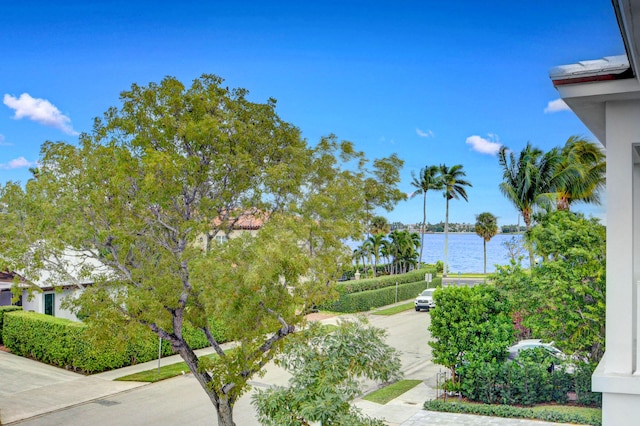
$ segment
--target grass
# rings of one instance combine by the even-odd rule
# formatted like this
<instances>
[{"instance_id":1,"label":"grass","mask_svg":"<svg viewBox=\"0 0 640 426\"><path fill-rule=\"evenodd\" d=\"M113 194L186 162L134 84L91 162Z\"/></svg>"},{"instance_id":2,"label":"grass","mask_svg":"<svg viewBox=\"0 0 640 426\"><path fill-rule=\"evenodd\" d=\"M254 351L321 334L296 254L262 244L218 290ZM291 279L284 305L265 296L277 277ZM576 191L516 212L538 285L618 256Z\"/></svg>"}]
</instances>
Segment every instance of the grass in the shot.
<instances>
[{"instance_id":1,"label":"grass","mask_svg":"<svg viewBox=\"0 0 640 426\"><path fill-rule=\"evenodd\" d=\"M551 411L572 414L581 415L586 417L601 418L602 412L602 408L585 407L581 406L561 405L538 405L530 408L537 412L546 410L547 411Z\"/></svg>"},{"instance_id":2,"label":"grass","mask_svg":"<svg viewBox=\"0 0 640 426\"><path fill-rule=\"evenodd\" d=\"M409 310L414 309L414 304L413 302L410 302L384 309L378 310L372 313L376 315L392 315Z\"/></svg>"},{"instance_id":3,"label":"grass","mask_svg":"<svg viewBox=\"0 0 640 426\"><path fill-rule=\"evenodd\" d=\"M383 388L376 390L362 398L366 400L383 405L396 398L419 384L423 380L401 380Z\"/></svg>"},{"instance_id":4,"label":"grass","mask_svg":"<svg viewBox=\"0 0 640 426\"><path fill-rule=\"evenodd\" d=\"M454 273L450 272L447 277L448 278L485 278L486 276L485 274L479 273L462 273L458 275L458 273Z\"/></svg>"},{"instance_id":5,"label":"grass","mask_svg":"<svg viewBox=\"0 0 640 426\"><path fill-rule=\"evenodd\" d=\"M114 380L121 381L129 381L148 382L153 383L180 375L190 373L189 369L185 362L178 362L178 363L162 366L161 366L159 370L156 368L149 370L117 378ZM204 356L210 358L217 356L214 354Z\"/></svg>"},{"instance_id":6,"label":"grass","mask_svg":"<svg viewBox=\"0 0 640 426\"><path fill-rule=\"evenodd\" d=\"M484 415L508 418L523 418L575 424L601 425L602 420L602 409L598 408L568 405L544 404L528 407L505 405L495 405L470 402L463 400L461 401L456 398L452 398L446 402L442 400L433 400L425 402L423 409L427 410L469 414Z\"/></svg>"}]
</instances>

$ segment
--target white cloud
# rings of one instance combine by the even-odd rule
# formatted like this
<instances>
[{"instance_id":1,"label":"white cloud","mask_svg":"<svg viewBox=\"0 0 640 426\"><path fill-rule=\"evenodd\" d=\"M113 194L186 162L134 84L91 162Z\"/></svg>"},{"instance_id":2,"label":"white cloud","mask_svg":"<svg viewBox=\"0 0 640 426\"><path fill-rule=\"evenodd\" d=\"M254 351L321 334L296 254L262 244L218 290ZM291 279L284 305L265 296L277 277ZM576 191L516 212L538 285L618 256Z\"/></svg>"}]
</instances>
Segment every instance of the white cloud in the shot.
<instances>
[{"instance_id":1,"label":"white cloud","mask_svg":"<svg viewBox=\"0 0 640 426\"><path fill-rule=\"evenodd\" d=\"M17 98L8 94L4 94L4 104L15 111L13 118L16 119L27 118L41 124L57 128L70 135L77 135L78 133L72 128L70 118L60 112L58 108L45 99L33 98L27 93L23 93Z\"/></svg>"},{"instance_id":2,"label":"white cloud","mask_svg":"<svg viewBox=\"0 0 640 426\"><path fill-rule=\"evenodd\" d=\"M489 134L488 137L489 139L482 138L481 136L473 135L466 139L466 143L471 145L473 150L483 154L496 155L500 149L503 144L499 143L497 135L493 134Z\"/></svg>"},{"instance_id":3,"label":"white cloud","mask_svg":"<svg viewBox=\"0 0 640 426\"><path fill-rule=\"evenodd\" d=\"M416 132L418 136L428 138L432 138L435 136L432 130L430 130L424 131L418 128L416 128Z\"/></svg>"},{"instance_id":4,"label":"white cloud","mask_svg":"<svg viewBox=\"0 0 640 426\"><path fill-rule=\"evenodd\" d=\"M552 101L548 102L547 106L544 110L544 113L552 113L562 111L566 111L570 110L569 106L560 98L557 99Z\"/></svg>"},{"instance_id":5,"label":"white cloud","mask_svg":"<svg viewBox=\"0 0 640 426\"><path fill-rule=\"evenodd\" d=\"M19 157L10 161L9 163L4 164L0 164L0 169L8 170L12 169L25 168L34 166L38 163L34 162L30 162L23 157Z\"/></svg>"},{"instance_id":6,"label":"white cloud","mask_svg":"<svg viewBox=\"0 0 640 426\"><path fill-rule=\"evenodd\" d=\"M4 135L0 134L0 146L11 146L12 144L8 142L5 141L5 139Z\"/></svg>"}]
</instances>

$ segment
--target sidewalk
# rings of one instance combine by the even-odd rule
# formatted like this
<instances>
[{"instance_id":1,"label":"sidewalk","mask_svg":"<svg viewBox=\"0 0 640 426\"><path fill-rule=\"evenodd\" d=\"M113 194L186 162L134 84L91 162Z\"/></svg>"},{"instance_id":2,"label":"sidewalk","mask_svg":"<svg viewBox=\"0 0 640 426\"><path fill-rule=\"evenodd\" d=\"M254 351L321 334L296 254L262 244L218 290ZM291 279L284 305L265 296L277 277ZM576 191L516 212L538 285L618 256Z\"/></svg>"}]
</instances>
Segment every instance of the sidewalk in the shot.
<instances>
[{"instance_id":1,"label":"sidewalk","mask_svg":"<svg viewBox=\"0 0 640 426\"><path fill-rule=\"evenodd\" d=\"M146 383L113 381L114 379L127 375L156 368L159 364L157 360L89 376L85 376L0 351L0 424L5 425L98 400L134 390L141 387L155 385ZM359 399L353 402L367 416L384 419L390 426L449 425L471 426L476 425L530 425L545 426L555 424L528 420L489 418L489 417L422 411L422 404L427 400L435 397L435 374L441 368L426 360L405 373L405 378L424 380L421 384L386 404L382 405ZM257 386L272 384L274 380L280 384L285 384L286 377L277 372L278 368L270 365L266 376L253 383ZM161 359L161 366L182 362L179 354ZM338 320L338 316L320 320L324 323L335 324ZM199 356L214 352L210 347L196 351Z\"/></svg>"}]
</instances>

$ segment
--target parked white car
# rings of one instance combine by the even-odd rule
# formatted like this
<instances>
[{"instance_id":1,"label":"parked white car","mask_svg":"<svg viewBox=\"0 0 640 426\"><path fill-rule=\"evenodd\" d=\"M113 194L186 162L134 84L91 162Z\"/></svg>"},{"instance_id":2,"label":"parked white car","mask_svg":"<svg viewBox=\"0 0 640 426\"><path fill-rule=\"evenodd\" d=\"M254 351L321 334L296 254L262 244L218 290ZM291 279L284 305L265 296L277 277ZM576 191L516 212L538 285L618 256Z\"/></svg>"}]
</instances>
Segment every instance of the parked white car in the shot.
<instances>
[{"instance_id":1,"label":"parked white car","mask_svg":"<svg viewBox=\"0 0 640 426\"><path fill-rule=\"evenodd\" d=\"M433 294L436 289L434 288L430 288L421 292L415 300L414 302L415 310L419 311L422 309L426 309L428 312L430 309L435 307L435 302L433 298Z\"/></svg>"}]
</instances>

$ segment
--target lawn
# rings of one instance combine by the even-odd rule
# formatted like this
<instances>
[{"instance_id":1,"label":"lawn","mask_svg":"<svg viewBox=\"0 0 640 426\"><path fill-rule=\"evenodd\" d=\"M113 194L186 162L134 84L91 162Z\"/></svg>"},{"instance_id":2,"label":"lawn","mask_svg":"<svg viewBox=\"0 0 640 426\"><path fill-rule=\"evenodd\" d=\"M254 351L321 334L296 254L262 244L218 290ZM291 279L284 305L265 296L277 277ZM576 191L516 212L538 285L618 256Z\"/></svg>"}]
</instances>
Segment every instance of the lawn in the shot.
<instances>
[{"instance_id":1,"label":"lawn","mask_svg":"<svg viewBox=\"0 0 640 426\"><path fill-rule=\"evenodd\" d=\"M409 310L414 309L414 304L413 302L410 302L406 303L388 308L383 309L372 312L372 314L379 315L392 315Z\"/></svg>"},{"instance_id":2,"label":"lawn","mask_svg":"<svg viewBox=\"0 0 640 426\"><path fill-rule=\"evenodd\" d=\"M177 362L179 363L161 366L159 370L156 368L149 370L117 378L118 381L129 381L148 382L152 383L184 374L191 373L185 362ZM217 356L214 354L204 356L210 358Z\"/></svg>"},{"instance_id":3,"label":"lawn","mask_svg":"<svg viewBox=\"0 0 640 426\"><path fill-rule=\"evenodd\" d=\"M363 397L364 400L366 400L383 405L394 399L418 385L423 380L401 380L377 390Z\"/></svg>"}]
</instances>

